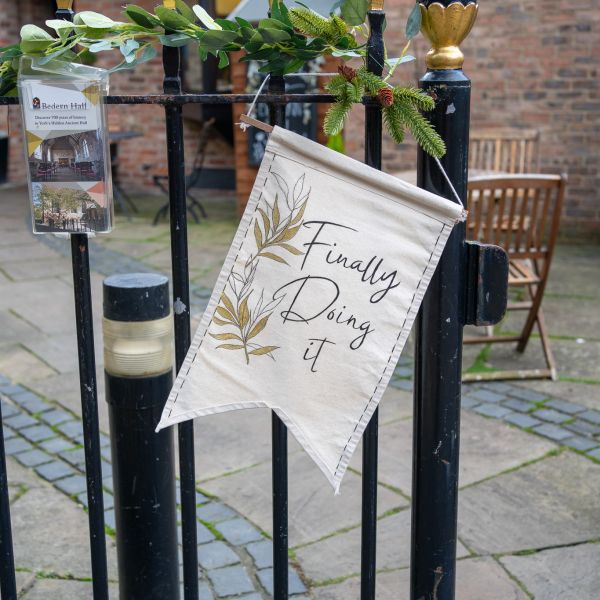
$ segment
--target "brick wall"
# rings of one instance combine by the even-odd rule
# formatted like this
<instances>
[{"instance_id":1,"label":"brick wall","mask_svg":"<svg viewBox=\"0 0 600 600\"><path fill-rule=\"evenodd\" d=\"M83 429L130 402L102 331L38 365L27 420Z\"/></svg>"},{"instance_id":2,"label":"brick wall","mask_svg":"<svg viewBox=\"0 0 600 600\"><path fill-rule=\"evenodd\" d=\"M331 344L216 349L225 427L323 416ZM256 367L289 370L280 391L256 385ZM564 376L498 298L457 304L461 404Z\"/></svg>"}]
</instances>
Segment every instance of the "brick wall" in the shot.
<instances>
[{"instance_id":1,"label":"brick wall","mask_svg":"<svg viewBox=\"0 0 600 600\"><path fill-rule=\"evenodd\" d=\"M597 0L481 0L478 19L463 48L466 57L465 70L473 82L471 129L494 127L537 128L541 133L541 171L552 173L566 172L570 178L561 229L563 233L599 235L600 228L600 77L597 57L600 51L600 7ZM404 42L403 36L390 36L391 31L402 31L412 3L405 0L387 0L385 4L387 16L387 40L389 56L397 56ZM387 138L384 147L384 168L390 172L415 168L415 146L411 141L399 147ZM418 60L400 69L393 81L414 82L425 72L424 57L429 45L420 37L411 50ZM346 136L348 153L362 159L363 112L360 108L354 110Z\"/></svg>"},{"instance_id":2,"label":"brick wall","mask_svg":"<svg viewBox=\"0 0 600 600\"><path fill-rule=\"evenodd\" d=\"M569 186L563 221L563 231L598 233L600 229L600 106L597 58L600 53L600 13L597 0L481 0L479 16L473 31L463 47L466 57L465 69L473 81L472 129L492 127L540 128L542 138L542 171L547 172L568 172ZM121 142L121 178L128 187L151 189L151 174L166 168L163 112L160 107L110 107L110 126L144 131L144 137ZM11 43L17 40L20 23L41 22L52 12L52 2L27 0L16 3L11 0L0 0L0 43ZM162 69L159 58L132 71L115 74L111 79L113 93L153 93L161 90ZM403 28L413 0L386 0L388 54L397 55L404 43ZM384 144L384 168L391 172L415 167L415 147L411 141L397 147L387 138ZM359 106L353 110L346 134L347 153L361 159L363 155L363 110ZM413 84L424 71L424 57L429 45L419 38L411 50L418 60L400 69L394 80ZM119 19L122 2L115 0L76 0L77 10L97 10ZM23 177L22 149L17 135L11 135L11 176L14 181ZM210 146L209 161L230 165L234 157L222 139ZM238 177L240 202L245 198L253 180L252 170L246 168ZM187 123L187 163L193 162L195 125ZM7 120L14 134L20 120L16 108L12 108ZM238 143L236 153L238 164L243 164L244 143ZM244 88L243 71L238 69L236 86ZM151 9L157 0L142 0L140 4Z\"/></svg>"}]
</instances>

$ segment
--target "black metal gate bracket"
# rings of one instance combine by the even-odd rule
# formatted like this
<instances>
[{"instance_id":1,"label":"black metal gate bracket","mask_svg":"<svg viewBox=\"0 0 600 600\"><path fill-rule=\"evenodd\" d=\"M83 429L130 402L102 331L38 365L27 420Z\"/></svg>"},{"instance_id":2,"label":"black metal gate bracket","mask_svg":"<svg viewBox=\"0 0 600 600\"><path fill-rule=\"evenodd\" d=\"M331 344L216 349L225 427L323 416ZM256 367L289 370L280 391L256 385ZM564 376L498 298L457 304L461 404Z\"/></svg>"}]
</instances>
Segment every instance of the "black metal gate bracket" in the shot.
<instances>
[{"instance_id":1,"label":"black metal gate bracket","mask_svg":"<svg viewBox=\"0 0 600 600\"><path fill-rule=\"evenodd\" d=\"M499 323L506 314L508 285L508 256L504 249L495 245L467 241L465 243L467 251L467 280L465 325L489 326Z\"/></svg>"}]
</instances>

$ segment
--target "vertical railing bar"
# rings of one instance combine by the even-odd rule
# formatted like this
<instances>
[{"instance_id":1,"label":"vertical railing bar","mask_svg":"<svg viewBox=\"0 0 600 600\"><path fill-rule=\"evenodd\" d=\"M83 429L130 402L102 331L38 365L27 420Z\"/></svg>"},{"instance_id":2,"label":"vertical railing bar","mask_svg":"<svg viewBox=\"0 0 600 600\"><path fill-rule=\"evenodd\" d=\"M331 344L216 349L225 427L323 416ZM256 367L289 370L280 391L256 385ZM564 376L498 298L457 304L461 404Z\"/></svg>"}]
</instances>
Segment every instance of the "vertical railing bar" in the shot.
<instances>
[{"instance_id":1,"label":"vertical railing bar","mask_svg":"<svg viewBox=\"0 0 600 600\"><path fill-rule=\"evenodd\" d=\"M273 557L274 579L274 600L288 600L288 462L287 427L273 411L272 416L272 481L273 507ZM285 126L285 105L280 104L276 105L270 104L269 108L270 122L274 125ZM269 82L269 93L285 93L285 82L283 76L271 75Z\"/></svg>"},{"instance_id":2,"label":"vertical railing bar","mask_svg":"<svg viewBox=\"0 0 600 600\"><path fill-rule=\"evenodd\" d=\"M373 415L363 435L362 478L361 562L361 600L375 600L376 583L377 502L378 452L378 409ZM379 106L366 106L365 111L365 163L377 169L381 169L382 144L382 114ZM367 45L367 69L378 75L382 75L384 60L383 27L385 19L385 11L370 9L368 13L370 33Z\"/></svg>"},{"instance_id":3,"label":"vertical railing bar","mask_svg":"<svg viewBox=\"0 0 600 600\"><path fill-rule=\"evenodd\" d=\"M98 600L108 600L108 579L105 532L99 423L98 418L97 384L93 326L93 318L88 237L86 233L78 233L70 235L72 261L80 385L88 509L93 599ZM70 5L66 8L60 8L55 11L55 18L72 21L74 14Z\"/></svg>"},{"instance_id":4,"label":"vertical railing bar","mask_svg":"<svg viewBox=\"0 0 600 600\"><path fill-rule=\"evenodd\" d=\"M4 439L2 423L2 411L0 402L0 597L4 600L17 600L16 580L12 536L8 486L8 479L4 443Z\"/></svg>"},{"instance_id":5,"label":"vertical railing bar","mask_svg":"<svg viewBox=\"0 0 600 600\"><path fill-rule=\"evenodd\" d=\"M188 256L186 191L182 107L176 104L166 104L165 109L169 188L170 226L174 314L174 330L176 365L176 371L180 369L191 342ZM179 468L181 505L184 600L199 600L198 578L194 437L193 420L178 424ZM165 75L163 86L165 94L181 94L181 52L179 48L163 47L163 63Z\"/></svg>"},{"instance_id":6,"label":"vertical railing bar","mask_svg":"<svg viewBox=\"0 0 600 600\"><path fill-rule=\"evenodd\" d=\"M71 245L74 291L82 413L89 524L93 596L95 600L108 600L108 580L105 533L104 526L104 511L98 413L97 388L94 341L92 301L89 262L88 236L84 233L71 234Z\"/></svg>"}]
</instances>

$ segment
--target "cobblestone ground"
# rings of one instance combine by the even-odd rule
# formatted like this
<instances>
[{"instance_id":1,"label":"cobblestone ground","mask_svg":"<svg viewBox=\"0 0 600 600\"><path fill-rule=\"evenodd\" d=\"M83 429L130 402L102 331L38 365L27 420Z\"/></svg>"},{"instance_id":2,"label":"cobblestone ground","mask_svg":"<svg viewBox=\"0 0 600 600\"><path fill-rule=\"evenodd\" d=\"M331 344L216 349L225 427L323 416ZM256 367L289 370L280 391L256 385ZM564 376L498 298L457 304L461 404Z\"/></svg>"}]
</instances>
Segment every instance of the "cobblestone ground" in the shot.
<instances>
[{"instance_id":1,"label":"cobblestone ground","mask_svg":"<svg viewBox=\"0 0 600 600\"><path fill-rule=\"evenodd\" d=\"M466 600L536 599L541 600L582 600L595 597L600 586L600 405L600 334L599 247L559 247L544 304L560 375L558 382L481 382L463 387L457 597ZM26 600L90 598L85 487L68 243L56 238L35 239L28 234L23 191L4 192L0 212L0 384L19 585ZM271 591L270 415L259 409L195 420L199 554L202 598L270 598ZM322 476L294 440L290 438L290 580L295 599L359 599L360 543L360 450L355 455L338 497L333 496ZM412 422L412 357L409 343L380 407L378 600L408 599ZM148 271L168 272L170 259L167 226L151 227L152 205L145 199L146 211L129 221L120 218L114 234L91 241L97 358L101 364L101 283L103 276L117 272ZM198 321L236 226L231 198L207 199L208 222L190 226L190 264L193 321ZM540 366L539 340L534 337L524 355L517 355L509 345L465 347L464 368L476 373L502 368ZM110 578L117 579L113 536L114 521L107 415L99 363L99 396ZM517 330L519 321L510 316L499 329L508 333Z\"/></svg>"}]
</instances>

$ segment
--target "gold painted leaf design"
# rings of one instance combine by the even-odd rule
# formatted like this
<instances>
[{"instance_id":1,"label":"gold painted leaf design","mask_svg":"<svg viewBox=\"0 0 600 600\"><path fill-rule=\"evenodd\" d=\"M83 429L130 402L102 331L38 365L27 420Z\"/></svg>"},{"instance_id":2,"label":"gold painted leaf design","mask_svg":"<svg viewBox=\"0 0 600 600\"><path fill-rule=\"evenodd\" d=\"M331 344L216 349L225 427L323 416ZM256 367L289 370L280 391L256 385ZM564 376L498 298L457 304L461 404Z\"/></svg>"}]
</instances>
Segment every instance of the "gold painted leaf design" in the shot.
<instances>
[{"instance_id":1,"label":"gold painted leaf design","mask_svg":"<svg viewBox=\"0 0 600 600\"><path fill-rule=\"evenodd\" d=\"M249 296L246 296L240 304L239 311L239 316L240 328L244 328L248 322L250 318L250 314L248 308L248 300Z\"/></svg>"},{"instance_id":2,"label":"gold painted leaf design","mask_svg":"<svg viewBox=\"0 0 600 600\"><path fill-rule=\"evenodd\" d=\"M279 348L278 346L265 346L253 350L248 354L255 355L261 355L268 354Z\"/></svg>"},{"instance_id":3,"label":"gold painted leaf design","mask_svg":"<svg viewBox=\"0 0 600 600\"><path fill-rule=\"evenodd\" d=\"M276 195L274 204L273 213L272 218L273 216L273 221L274 229L277 229L279 225L280 221L280 213L278 205L278 196Z\"/></svg>"},{"instance_id":4,"label":"gold painted leaf design","mask_svg":"<svg viewBox=\"0 0 600 600\"><path fill-rule=\"evenodd\" d=\"M267 323L270 316L270 314L260 319L252 329L248 335L247 339L249 340L251 339L260 333L265 327Z\"/></svg>"},{"instance_id":5,"label":"gold painted leaf design","mask_svg":"<svg viewBox=\"0 0 600 600\"><path fill-rule=\"evenodd\" d=\"M222 344L216 347L219 348L231 350L234 350L243 349L245 345L233 344Z\"/></svg>"},{"instance_id":6,"label":"gold painted leaf design","mask_svg":"<svg viewBox=\"0 0 600 600\"><path fill-rule=\"evenodd\" d=\"M210 336L218 340L228 340L235 339L241 341L243 340L237 335L232 333L228 333L216 334L209 333Z\"/></svg>"},{"instance_id":7,"label":"gold painted leaf design","mask_svg":"<svg viewBox=\"0 0 600 600\"><path fill-rule=\"evenodd\" d=\"M213 316L212 321L214 323L217 325L222 326L230 325L234 323L233 322L228 320L227 321L217 318L219 317Z\"/></svg>"},{"instance_id":8,"label":"gold painted leaf design","mask_svg":"<svg viewBox=\"0 0 600 600\"><path fill-rule=\"evenodd\" d=\"M282 242L277 245L281 247L293 254L297 256L299 255L303 255L305 253L300 250L294 247L289 244L285 243Z\"/></svg>"},{"instance_id":9,"label":"gold painted leaf design","mask_svg":"<svg viewBox=\"0 0 600 600\"><path fill-rule=\"evenodd\" d=\"M232 302L231 301L225 293L224 291L221 296L220 300L227 310L234 316L236 312Z\"/></svg>"},{"instance_id":10,"label":"gold painted leaf design","mask_svg":"<svg viewBox=\"0 0 600 600\"><path fill-rule=\"evenodd\" d=\"M291 240L297 233L301 226L300 225L286 229L283 233L276 237L273 241L275 243L283 242Z\"/></svg>"},{"instance_id":11,"label":"gold painted leaf design","mask_svg":"<svg viewBox=\"0 0 600 600\"><path fill-rule=\"evenodd\" d=\"M283 264L289 265L286 260L270 252L262 252L258 255L264 257L265 257L280 263L285 263Z\"/></svg>"},{"instance_id":12,"label":"gold painted leaf design","mask_svg":"<svg viewBox=\"0 0 600 600\"><path fill-rule=\"evenodd\" d=\"M254 233L256 244L259 249L261 248L263 244L262 233L259 225L258 220L255 220L254 227Z\"/></svg>"},{"instance_id":13,"label":"gold painted leaf design","mask_svg":"<svg viewBox=\"0 0 600 600\"><path fill-rule=\"evenodd\" d=\"M265 229L265 237L269 238L268 237L270 230L271 227L269 218L264 210L260 208L258 208L258 210L262 217Z\"/></svg>"},{"instance_id":14,"label":"gold painted leaf design","mask_svg":"<svg viewBox=\"0 0 600 600\"><path fill-rule=\"evenodd\" d=\"M307 204L307 199L301 206L297 214L290 222L290 226L296 225L303 217L305 209Z\"/></svg>"},{"instance_id":15,"label":"gold painted leaf design","mask_svg":"<svg viewBox=\"0 0 600 600\"><path fill-rule=\"evenodd\" d=\"M223 307L219 306L216 308L216 312L222 317L230 321L235 322L236 320L232 314L227 310Z\"/></svg>"}]
</instances>

